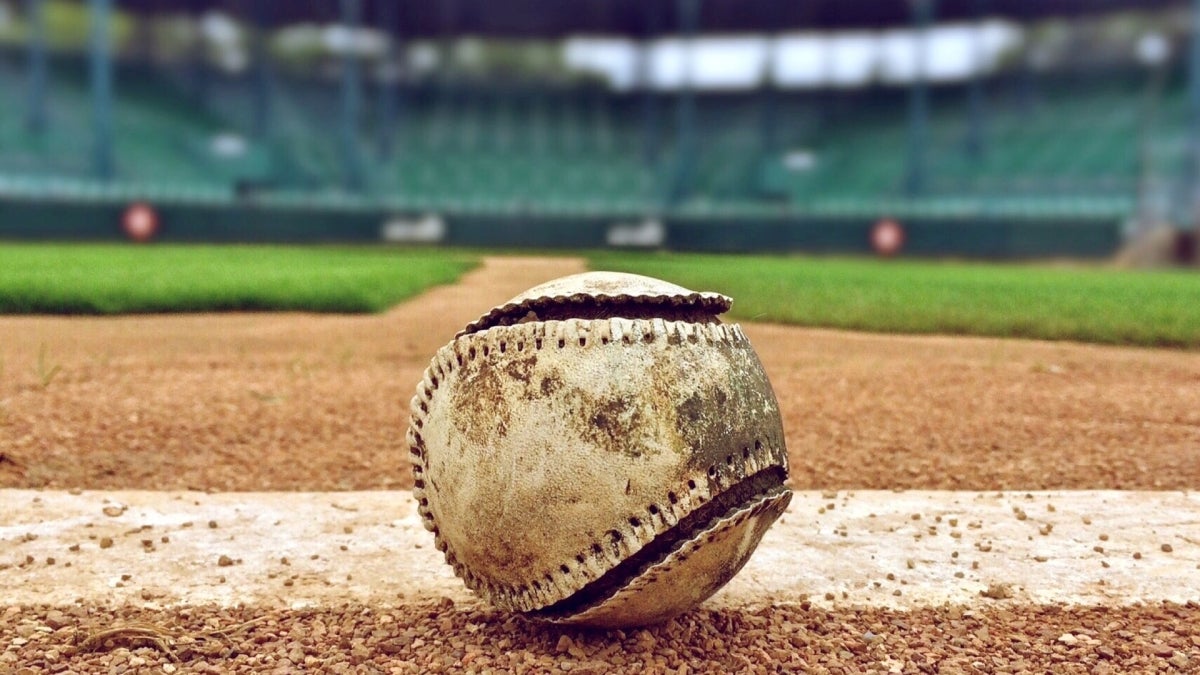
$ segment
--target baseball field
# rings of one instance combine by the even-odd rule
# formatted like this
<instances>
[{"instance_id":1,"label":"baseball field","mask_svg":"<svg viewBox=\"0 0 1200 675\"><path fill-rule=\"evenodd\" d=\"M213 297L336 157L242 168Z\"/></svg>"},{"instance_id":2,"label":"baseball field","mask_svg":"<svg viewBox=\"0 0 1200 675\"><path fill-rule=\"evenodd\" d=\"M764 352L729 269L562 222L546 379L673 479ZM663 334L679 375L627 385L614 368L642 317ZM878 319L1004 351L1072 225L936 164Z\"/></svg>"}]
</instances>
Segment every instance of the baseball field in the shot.
<instances>
[{"instance_id":1,"label":"baseball field","mask_svg":"<svg viewBox=\"0 0 1200 675\"><path fill-rule=\"evenodd\" d=\"M1200 668L1200 275L1075 266L655 255L510 256L430 249L5 246L0 249L0 513L0 672L843 672L1188 672ZM458 586L413 518L405 440L409 400L433 352L478 315L536 283L590 268L633 271L729 295L780 399L796 500L745 573L700 609L655 628L605 632L550 627L488 609Z\"/></svg>"}]
</instances>

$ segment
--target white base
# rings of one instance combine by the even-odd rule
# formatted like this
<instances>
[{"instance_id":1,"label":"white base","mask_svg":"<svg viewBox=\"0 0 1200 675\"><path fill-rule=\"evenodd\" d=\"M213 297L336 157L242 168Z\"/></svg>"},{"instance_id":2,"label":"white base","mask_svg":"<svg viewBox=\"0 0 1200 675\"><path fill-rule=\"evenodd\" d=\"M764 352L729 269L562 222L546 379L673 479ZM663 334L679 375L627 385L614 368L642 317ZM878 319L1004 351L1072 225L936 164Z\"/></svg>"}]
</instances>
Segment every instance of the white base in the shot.
<instances>
[{"instance_id":1,"label":"white base","mask_svg":"<svg viewBox=\"0 0 1200 675\"><path fill-rule=\"evenodd\" d=\"M983 604L1001 601L1110 605L1162 601L1200 601L1200 493L1098 491L1014 493L858 491L836 493L798 492L788 511L768 533L744 570L705 606L758 606L780 602L908 608L944 604ZM423 530L409 492L290 493L82 492L0 490L0 604L134 604L154 607L181 604L257 605L295 607L359 602L385 605L444 596L462 602L472 598L433 547L433 536ZM112 538L112 547L99 547L104 537Z\"/></svg>"}]
</instances>

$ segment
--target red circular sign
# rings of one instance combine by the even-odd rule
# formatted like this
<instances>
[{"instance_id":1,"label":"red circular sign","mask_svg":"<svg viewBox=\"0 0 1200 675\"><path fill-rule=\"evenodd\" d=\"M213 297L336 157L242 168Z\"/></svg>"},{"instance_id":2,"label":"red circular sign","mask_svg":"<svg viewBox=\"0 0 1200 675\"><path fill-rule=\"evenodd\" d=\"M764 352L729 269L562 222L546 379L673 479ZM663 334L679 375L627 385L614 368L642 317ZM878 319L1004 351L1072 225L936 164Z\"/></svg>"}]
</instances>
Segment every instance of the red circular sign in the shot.
<instances>
[{"instance_id":1,"label":"red circular sign","mask_svg":"<svg viewBox=\"0 0 1200 675\"><path fill-rule=\"evenodd\" d=\"M892 256L900 252L905 242L906 235L902 226L893 219L886 218L877 222L873 227L870 233L870 239L871 245L875 252L882 256Z\"/></svg>"},{"instance_id":2,"label":"red circular sign","mask_svg":"<svg viewBox=\"0 0 1200 675\"><path fill-rule=\"evenodd\" d=\"M159 218L157 212L148 204L139 202L130 205L122 214L121 225L123 231L132 241L143 242L148 241L155 236L159 228Z\"/></svg>"}]
</instances>

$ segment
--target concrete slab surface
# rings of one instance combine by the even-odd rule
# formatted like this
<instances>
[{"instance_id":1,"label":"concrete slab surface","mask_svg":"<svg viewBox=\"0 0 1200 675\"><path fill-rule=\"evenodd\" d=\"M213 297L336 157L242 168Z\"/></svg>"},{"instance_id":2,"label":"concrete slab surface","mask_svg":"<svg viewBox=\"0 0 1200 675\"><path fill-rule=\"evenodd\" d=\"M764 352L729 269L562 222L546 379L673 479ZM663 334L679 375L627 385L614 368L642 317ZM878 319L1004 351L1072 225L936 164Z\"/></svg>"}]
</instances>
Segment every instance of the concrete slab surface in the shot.
<instances>
[{"instance_id":1,"label":"concrete slab surface","mask_svg":"<svg viewBox=\"0 0 1200 675\"><path fill-rule=\"evenodd\" d=\"M713 606L747 606L810 601L817 605L912 607L1003 602L1114 605L1161 601L1200 601L1200 493L1101 491L1047 492L845 491L797 493L788 512L770 532L745 569L709 603ZM0 606L36 603L134 604L155 607L181 604L260 605L283 607L326 606L352 601L388 605L445 596L465 603L473 598L433 548L433 537L422 528L409 492L243 493L0 490Z\"/></svg>"}]
</instances>

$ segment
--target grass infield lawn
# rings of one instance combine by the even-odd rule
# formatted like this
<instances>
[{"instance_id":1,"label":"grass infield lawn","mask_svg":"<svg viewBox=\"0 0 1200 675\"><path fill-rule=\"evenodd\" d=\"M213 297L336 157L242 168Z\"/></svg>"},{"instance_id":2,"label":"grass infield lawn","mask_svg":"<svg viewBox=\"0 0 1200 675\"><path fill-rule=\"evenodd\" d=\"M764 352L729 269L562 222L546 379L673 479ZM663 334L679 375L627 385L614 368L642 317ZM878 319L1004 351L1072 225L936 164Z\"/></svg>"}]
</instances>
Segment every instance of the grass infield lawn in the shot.
<instances>
[{"instance_id":1,"label":"grass infield lawn","mask_svg":"<svg viewBox=\"0 0 1200 675\"><path fill-rule=\"evenodd\" d=\"M696 290L715 290L734 297L733 317L758 321L883 332L959 334L1065 340L1128 345L1200 348L1200 274L1193 271L1128 271L1103 268L949 262L885 261L833 258L596 253L590 256L590 267L654 275Z\"/></svg>"},{"instance_id":2,"label":"grass infield lawn","mask_svg":"<svg viewBox=\"0 0 1200 675\"><path fill-rule=\"evenodd\" d=\"M437 249L401 249L378 247L329 247L77 244L0 244L0 314L97 314L281 310L344 313L381 311L431 286L452 282L476 264L476 255Z\"/></svg>"}]
</instances>

